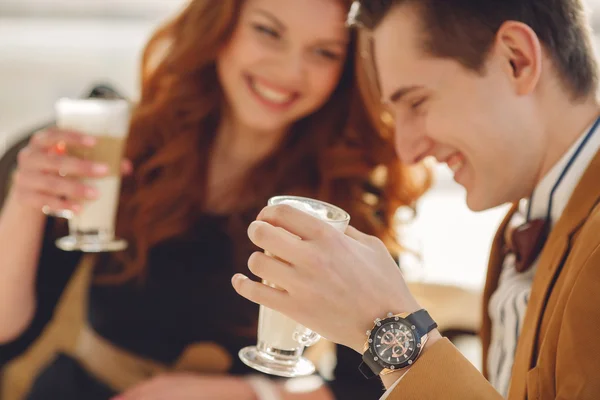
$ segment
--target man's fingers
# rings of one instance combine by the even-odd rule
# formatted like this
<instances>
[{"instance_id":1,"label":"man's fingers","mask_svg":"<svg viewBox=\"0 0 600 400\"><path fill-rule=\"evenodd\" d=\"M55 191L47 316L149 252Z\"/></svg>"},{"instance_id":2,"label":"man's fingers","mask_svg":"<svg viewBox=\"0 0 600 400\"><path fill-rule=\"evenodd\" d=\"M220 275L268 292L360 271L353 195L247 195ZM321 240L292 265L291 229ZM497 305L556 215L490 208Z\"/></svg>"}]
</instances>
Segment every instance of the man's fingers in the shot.
<instances>
[{"instance_id":1,"label":"man's fingers","mask_svg":"<svg viewBox=\"0 0 600 400\"><path fill-rule=\"evenodd\" d=\"M360 242L364 242L370 238L370 236L358 230L352 226L348 226L348 227L345 232L347 236L348 236Z\"/></svg>"},{"instance_id":2,"label":"man's fingers","mask_svg":"<svg viewBox=\"0 0 600 400\"><path fill-rule=\"evenodd\" d=\"M374 237L366 234L358 230L352 226L348 226L348 227L345 232L346 235L351 238L365 245L369 245L374 243L375 240L378 240Z\"/></svg>"},{"instance_id":3,"label":"man's fingers","mask_svg":"<svg viewBox=\"0 0 600 400\"><path fill-rule=\"evenodd\" d=\"M258 277L285 290L287 286L286 284L293 281L295 272L292 266L276 259L273 257L261 252L255 252L250 257L248 261L248 266L251 272Z\"/></svg>"},{"instance_id":4,"label":"man's fingers","mask_svg":"<svg viewBox=\"0 0 600 400\"><path fill-rule=\"evenodd\" d=\"M335 228L326 222L319 219L303 211L297 209L285 204L282 205L270 206L264 208L257 217L257 220L267 222L274 226L280 227L304 240L311 240L323 237L323 235L335 232Z\"/></svg>"},{"instance_id":5,"label":"man's fingers","mask_svg":"<svg viewBox=\"0 0 600 400\"><path fill-rule=\"evenodd\" d=\"M280 311L287 302L287 293L277 289L268 286L261 283L252 281L247 277L241 274L236 274L232 279L232 285L238 294L255 303Z\"/></svg>"},{"instance_id":6,"label":"man's fingers","mask_svg":"<svg viewBox=\"0 0 600 400\"><path fill-rule=\"evenodd\" d=\"M307 255L311 254L311 247L309 243L303 241L299 238L285 230L263 221L253 221L248 228L248 235L251 241L257 246L270 253L270 254L294 265L305 265L308 260Z\"/></svg>"}]
</instances>

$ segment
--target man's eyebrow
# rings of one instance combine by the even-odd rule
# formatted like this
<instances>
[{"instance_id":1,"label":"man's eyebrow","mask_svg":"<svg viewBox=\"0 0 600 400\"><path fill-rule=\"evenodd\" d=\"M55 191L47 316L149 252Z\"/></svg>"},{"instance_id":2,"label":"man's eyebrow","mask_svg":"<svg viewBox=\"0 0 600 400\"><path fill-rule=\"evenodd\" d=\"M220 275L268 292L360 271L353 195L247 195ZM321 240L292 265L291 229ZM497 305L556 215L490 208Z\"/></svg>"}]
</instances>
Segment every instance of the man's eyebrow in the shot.
<instances>
[{"instance_id":1,"label":"man's eyebrow","mask_svg":"<svg viewBox=\"0 0 600 400\"><path fill-rule=\"evenodd\" d=\"M396 103L402 99L405 96L411 92L422 88L423 87L418 85L414 85L412 86L404 87L400 88L393 92L385 102L389 102L391 104Z\"/></svg>"}]
</instances>

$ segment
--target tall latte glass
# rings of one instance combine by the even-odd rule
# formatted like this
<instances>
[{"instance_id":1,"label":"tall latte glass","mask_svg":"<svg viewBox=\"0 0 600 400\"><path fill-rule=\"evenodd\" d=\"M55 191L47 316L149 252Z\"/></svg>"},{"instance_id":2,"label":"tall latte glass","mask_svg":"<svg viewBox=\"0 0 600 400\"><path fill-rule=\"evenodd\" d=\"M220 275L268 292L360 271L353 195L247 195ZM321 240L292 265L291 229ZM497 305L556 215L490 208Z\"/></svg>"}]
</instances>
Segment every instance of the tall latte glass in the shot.
<instances>
[{"instance_id":1,"label":"tall latte glass","mask_svg":"<svg viewBox=\"0 0 600 400\"><path fill-rule=\"evenodd\" d=\"M67 147L67 153L72 156L95 162L107 164L110 172L104 177L95 179L84 179L85 182L96 187L99 192L99 198L84 203L81 212L77 215L70 215L68 219L69 236L57 239L56 246L65 251L102 252L124 250L127 246L126 241L115 237L115 221L120 191L121 178L120 169L123 156L124 146L129 127L130 115L130 105L126 100L114 99L61 99L55 104L57 128L76 131L95 136L97 141L94 147Z\"/></svg>"},{"instance_id":2,"label":"tall latte glass","mask_svg":"<svg viewBox=\"0 0 600 400\"><path fill-rule=\"evenodd\" d=\"M261 305L259 310L258 341L257 346L246 347L239 352L240 359L247 365L259 371L273 375L285 377L294 377L310 375L316 370L312 362L302 356L305 347L313 345L320 339L319 335L286 316L278 312ZM343 210L330 204L313 199L291 196L277 196L269 200L268 205L286 204L303 211L330 224L341 232L345 231L350 221L350 215ZM275 287L267 281L262 283Z\"/></svg>"}]
</instances>

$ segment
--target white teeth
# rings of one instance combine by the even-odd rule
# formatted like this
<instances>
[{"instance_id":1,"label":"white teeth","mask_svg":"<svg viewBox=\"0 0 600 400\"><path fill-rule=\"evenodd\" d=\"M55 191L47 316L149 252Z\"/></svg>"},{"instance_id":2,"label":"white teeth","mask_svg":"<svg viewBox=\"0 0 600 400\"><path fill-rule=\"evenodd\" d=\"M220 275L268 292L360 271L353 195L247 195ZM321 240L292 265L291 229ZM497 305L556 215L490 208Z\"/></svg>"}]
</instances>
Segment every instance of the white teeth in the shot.
<instances>
[{"instance_id":1,"label":"white teeth","mask_svg":"<svg viewBox=\"0 0 600 400\"><path fill-rule=\"evenodd\" d=\"M450 165L449 166L453 173L459 172L457 171L462 167L463 163L462 162L458 162L460 163L457 163Z\"/></svg>"},{"instance_id":2,"label":"white teeth","mask_svg":"<svg viewBox=\"0 0 600 400\"><path fill-rule=\"evenodd\" d=\"M282 104L288 102L292 99L293 94L287 93L282 93L273 89L260 84L260 83L253 80L252 83L252 87L256 93L263 97L267 100L272 102Z\"/></svg>"},{"instance_id":3,"label":"white teeth","mask_svg":"<svg viewBox=\"0 0 600 400\"><path fill-rule=\"evenodd\" d=\"M454 174L456 173L463 167L464 163L462 160L460 161L455 161L451 163L448 163L448 166Z\"/></svg>"}]
</instances>

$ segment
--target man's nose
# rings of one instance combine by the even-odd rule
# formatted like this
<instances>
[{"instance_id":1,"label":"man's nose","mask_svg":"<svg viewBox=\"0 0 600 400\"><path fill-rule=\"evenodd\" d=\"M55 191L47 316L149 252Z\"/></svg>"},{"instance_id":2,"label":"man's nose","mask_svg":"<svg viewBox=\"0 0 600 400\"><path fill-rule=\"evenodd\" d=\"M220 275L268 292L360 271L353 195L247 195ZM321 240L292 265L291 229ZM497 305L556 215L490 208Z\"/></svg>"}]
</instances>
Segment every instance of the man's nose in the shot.
<instances>
[{"instance_id":1,"label":"man's nose","mask_svg":"<svg viewBox=\"0 0 600 400\"><path fill-rule=\"evenodd\" d=\"M403 163L410 165L420 162L428 153L432 147L432 143L423 132L413 126L405 125L396 121L394 136L395 134L395 149L398 156Z\"/></svg>"}]
</instances>

